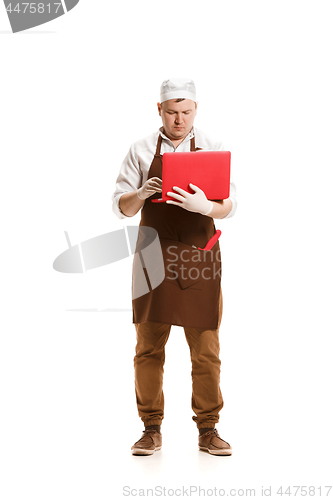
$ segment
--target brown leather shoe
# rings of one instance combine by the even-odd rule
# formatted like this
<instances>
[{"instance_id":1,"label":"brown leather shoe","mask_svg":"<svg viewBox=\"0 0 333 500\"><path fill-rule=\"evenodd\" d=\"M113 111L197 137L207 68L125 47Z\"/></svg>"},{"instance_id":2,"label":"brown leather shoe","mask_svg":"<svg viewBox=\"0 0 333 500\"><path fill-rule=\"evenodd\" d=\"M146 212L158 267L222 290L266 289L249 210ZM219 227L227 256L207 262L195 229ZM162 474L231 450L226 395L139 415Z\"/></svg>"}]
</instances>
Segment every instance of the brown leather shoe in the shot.
<instances>
[{"instance_id":1,"label":"brown leather shoe","mask_svg":"<svg viewBox=\"0 0 333 500\"><path fill-rule=\"evenodd\" d=\"M221 439L216 428L215 428L199 436L199 446L200 450L204 450L214 455L223 455L225 456L232 455L232 448L228 443Z\"/></svg>"},{"instance_id":2,"label":"brown leather shoe","mask_svg":"<svg viewBox=\"0 0 333 500\"><path fill-rule=\"evenodd\" d=\"M152 455L156 451L160 450L162 446L162 435L153 429L145 429L140 440L133 445L131 449L133 455Z\"/></svg>"}]
</instances>

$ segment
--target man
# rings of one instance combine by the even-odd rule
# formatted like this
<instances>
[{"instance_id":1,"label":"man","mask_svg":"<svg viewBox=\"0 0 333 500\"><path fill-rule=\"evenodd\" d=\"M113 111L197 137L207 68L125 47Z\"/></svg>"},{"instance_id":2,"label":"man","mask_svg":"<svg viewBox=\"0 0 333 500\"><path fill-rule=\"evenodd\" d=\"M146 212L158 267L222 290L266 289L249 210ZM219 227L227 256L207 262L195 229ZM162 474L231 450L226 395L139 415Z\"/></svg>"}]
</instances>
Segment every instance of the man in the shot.
<instances>
[{"instance_id":1,"label":"man","mask_svg":"<svg viewBox=\"0 0 333 500\"><path fill-rule=\"evenodd\" d=\"M141 439L132 446L132 455L150 455L161 448L162 438L160 427L164 416L163 373L165 354L164 350L172 325L183 326L190 350L192 366L192 408L195 414L193 418L199 431L199 448L215 455L232 455L231 446L221 438L215 428L223 402L220 386L219 329L222 313L221 270L219 242L208 252L201 250L215 233L214 218L220 219L233 216L236 210L236 192L234 182L230 182L230 196L227 200L209 201L199 186L192 185L193 195L176 186L168 195L174 199L163 203L154 203L162 191L162 171L163 153L203 150L223 150L222 144L214 142L193 126L197 110L196 90L193 80L173 79L162 82L158 109L163 125L157 132L146 138L135 142L131 147L121 167L113 197L113 210L119 218L132 217L142 208L140 226L146 226L157 230L163 254L165 269L165 278L161 284L140 297L133 300L133 320L137 335L136 354L134 358L136 399L139 415L146 426Z\"/></svg>"}]
</instances>

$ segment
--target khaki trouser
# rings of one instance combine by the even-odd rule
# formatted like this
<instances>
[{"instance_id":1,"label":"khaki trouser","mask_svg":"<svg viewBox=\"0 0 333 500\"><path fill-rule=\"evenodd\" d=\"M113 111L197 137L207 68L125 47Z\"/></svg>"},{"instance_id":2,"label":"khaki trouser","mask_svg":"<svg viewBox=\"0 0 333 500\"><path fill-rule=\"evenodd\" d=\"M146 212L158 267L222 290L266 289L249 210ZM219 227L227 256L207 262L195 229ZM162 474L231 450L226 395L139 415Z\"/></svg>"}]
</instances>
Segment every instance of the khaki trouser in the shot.
<instances>
[{"instance_id":1,"label":"khaki trouser","mask_svg":"<svg viewBox=\"0 0 333 500\"><path fill-rule=\"evenodd\" d=\"M219 357L220 348L219 341L219 329L222 316L223 300L221 291L219 306L219 321L217 330L206 330L184 327L185 336L190 349L192 368L192 408L195 414L192 418L196 423L198 428L213 427L219 420L219 413L223 406L223 400L220 388L220 367L221 363ZM164 416L163 376L165 356L165 346L170 334L171 325L153 322L135 323L137 337L136 354L134 358L135 380L135 387L138 412L145 425L160 425Z\"/></svg>"}]
</instances>

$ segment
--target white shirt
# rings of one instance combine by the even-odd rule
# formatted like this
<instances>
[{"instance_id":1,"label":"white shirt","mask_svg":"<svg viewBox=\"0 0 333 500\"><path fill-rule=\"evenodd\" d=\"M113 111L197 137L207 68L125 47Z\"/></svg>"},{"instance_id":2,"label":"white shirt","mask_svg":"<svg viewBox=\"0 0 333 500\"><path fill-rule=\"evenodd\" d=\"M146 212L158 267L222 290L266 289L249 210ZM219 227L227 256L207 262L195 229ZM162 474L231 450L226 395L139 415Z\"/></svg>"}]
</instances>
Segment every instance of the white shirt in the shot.
<instances>
[{"instance_id":1,"label":"white shirt","mask_svg":"<svg viewBox=\"0 0 333 500\"><path fill-rule=\"evenodd\" d=\"M161 127L158 131L147 137L133 143L121 166L119 174L116 181L116 188L112 196L112 208L115 214L121 219L128 217L123 214L119 208L119 199L125 193L135 191L141 187L147 181L149 169L156 151L156 148L159 135L162 135L161 153L170 152L185 152L190 151L190 140L195 135L195 146L201 148L206 151L223 151L224 149L222 142L218 142L210 139L202 132L194 128L176 148L171 140L165 136ZM230 188L230 194L229 198L232 202L232 211L224 218L230 218L235 214L237 206L236 195L236 188L231 175Z\"/></svg>"}]
</instances>

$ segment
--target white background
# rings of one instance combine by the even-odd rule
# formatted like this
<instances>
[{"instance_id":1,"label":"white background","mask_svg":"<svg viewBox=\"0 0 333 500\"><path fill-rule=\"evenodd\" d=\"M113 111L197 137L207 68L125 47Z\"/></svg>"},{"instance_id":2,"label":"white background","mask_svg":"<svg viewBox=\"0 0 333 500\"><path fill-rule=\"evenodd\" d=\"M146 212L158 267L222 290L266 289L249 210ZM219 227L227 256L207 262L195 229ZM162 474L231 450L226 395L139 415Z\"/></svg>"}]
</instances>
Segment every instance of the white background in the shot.
<instances>
[{"instance_id":1,"label":"white background","mask_svg":"<svg viewBox=\"0 0 333 500\"><path fill-rule=\"evenodd\" d=\"M332 11L331 1L157 1L95 2L82 0L74 10L47 25L12 35L4 7L0 9L1 74L1 290L2 296L0 369L1 499L97 499L122 498L124 485L132 489L161 487L254 488L260 497L262 486L276 488L295 485L316 486L332 485L332 203ZM143 426L136 411L133 366L135 331L131 319L131 259L80 275L65 275L52 270L53 260L68 247L63 231L67 230L72 244L139 222L139 216L122 222L111 211L111 196L120 165L132 142L151 133L161 125L156 106L161 81L172 76L186 76L196 80L199 105L195 126L221 140L232 153L232 166L238 192L238 212L233 219L215 222L222 231L224 313L221 329L221 387L225 402L217 430L235 449L232 457L213 457L197 450L197 429L191 419L191 369L188 348L181 328L173 327L167 347L165 371L165 419L163 423L163 449L151 457L131 457L130 446L140 437ZM125 309L112 312L74 312L67 309Z\"/></svg>"}]
</instances>

